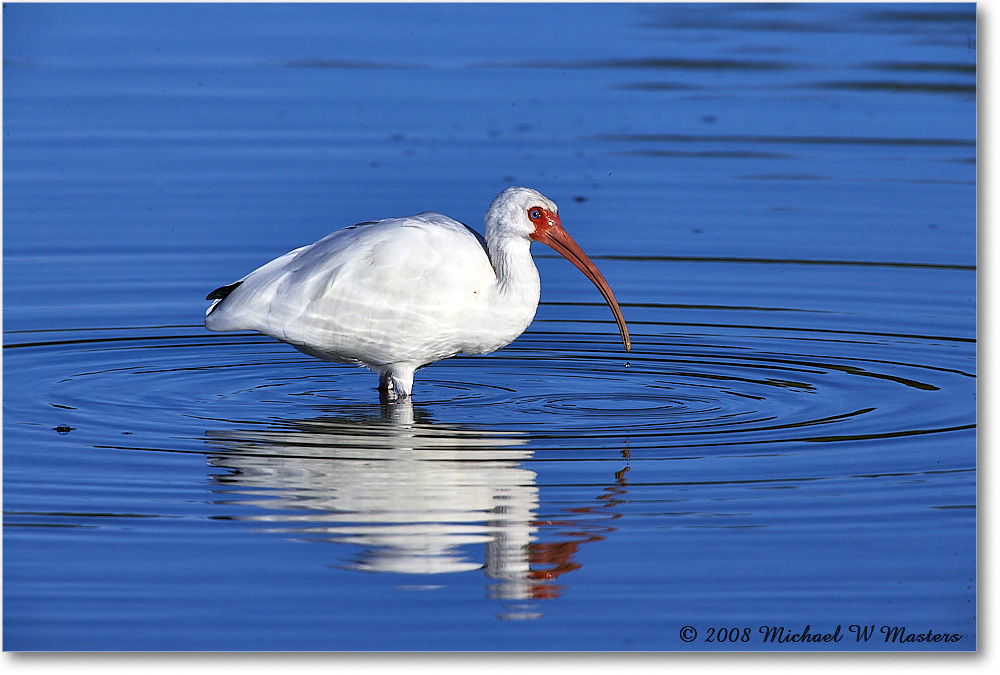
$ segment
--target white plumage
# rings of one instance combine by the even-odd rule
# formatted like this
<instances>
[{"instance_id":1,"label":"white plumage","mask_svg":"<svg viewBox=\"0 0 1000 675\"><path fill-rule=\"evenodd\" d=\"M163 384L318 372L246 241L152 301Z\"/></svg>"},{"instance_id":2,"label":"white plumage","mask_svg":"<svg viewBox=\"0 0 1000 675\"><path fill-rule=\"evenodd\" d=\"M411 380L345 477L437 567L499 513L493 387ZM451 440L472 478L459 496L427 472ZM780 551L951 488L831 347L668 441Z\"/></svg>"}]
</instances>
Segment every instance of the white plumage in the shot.
<instances>
[{"instance_id":1,"label":"white plumage","mask_svg":"<svg viewBox=\"0 0 1000 675\"><path fill-rule=\"evenodd\" d=\"M529 251L531 240L543 241L562 253L593 280L614 310L626 349L630 349L628 334L618 305L601 274L560 225L556 204L529 188L507 188L494 199L487 213L485 240L467 226L435 212L358 224L335 232L310 245L298 248L268 263L234 283L217 289L207 296L213 301L206 314L206 328L215 331L254 330L288 343L306 353L326 360L365 366L380 374L380 393L389 398L410 396L414 371L421 366L461 353L481 355L503 347L520 335L532 321L539 299L540 281Z\"/></svg>"}]
</instances>

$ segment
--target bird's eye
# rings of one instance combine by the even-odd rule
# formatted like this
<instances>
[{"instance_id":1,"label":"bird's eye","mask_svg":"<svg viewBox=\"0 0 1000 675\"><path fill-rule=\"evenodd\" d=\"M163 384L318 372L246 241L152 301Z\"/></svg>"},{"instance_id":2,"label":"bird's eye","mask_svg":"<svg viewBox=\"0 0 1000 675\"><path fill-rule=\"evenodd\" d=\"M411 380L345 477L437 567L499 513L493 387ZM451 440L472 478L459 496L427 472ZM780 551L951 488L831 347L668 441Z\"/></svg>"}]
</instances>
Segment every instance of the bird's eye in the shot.
<instances>
[{"instance_id":1,"label":"bird's eye","mask_svg":"<svg viewBox=\"0 0 1000 675\"><path fill-rule=\"evenodd\" d=\"M536 208L532 208L528 210L529 218L533 221L537 221L542 217L542 213L540 209Z\"/></svg>"}]
</instances>

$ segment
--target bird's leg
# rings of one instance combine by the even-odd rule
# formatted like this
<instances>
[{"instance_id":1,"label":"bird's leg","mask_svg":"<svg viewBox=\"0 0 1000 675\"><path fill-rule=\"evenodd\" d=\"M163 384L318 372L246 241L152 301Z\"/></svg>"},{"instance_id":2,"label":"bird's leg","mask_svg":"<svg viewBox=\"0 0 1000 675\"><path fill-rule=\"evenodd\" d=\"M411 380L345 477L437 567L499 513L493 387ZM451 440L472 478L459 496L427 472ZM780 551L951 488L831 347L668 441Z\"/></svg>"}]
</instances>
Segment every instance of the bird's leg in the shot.
<instances>
[{"instance_id":1,"label":"bird's leg","mask_svg":"<svg viewBox=\"0 0 1000 675\"><path fill-rule=\"evenodd\" d=\"M394 390L392 379L389 372L388 371L380 373L380 377L378 389L380 402L388 402L396 399L396 393Z\"/></svg>"},{"instance_id":2,"label":"bird's leg","mask_svg":"<svg viewBox=\"0 0 1000 675\"><path fill-rule=\"evenodd\" d=\"M394 364L387 370L380 373L380 380L378 389L381 402L389 402L410 397L415 368L405 365Z\"/></svg>"},{"instance_id":3,"label":"bird's leg","mask_svg":"<svg viewBox=\"0 0 1000 675\"><path fill-rule=\"evenodd\" d=\"M395 364L389 374L391 381L391 388L397 397L403 398L407 398L411 396L415 368L405 365Z\"/></svg>"}]
</instances>

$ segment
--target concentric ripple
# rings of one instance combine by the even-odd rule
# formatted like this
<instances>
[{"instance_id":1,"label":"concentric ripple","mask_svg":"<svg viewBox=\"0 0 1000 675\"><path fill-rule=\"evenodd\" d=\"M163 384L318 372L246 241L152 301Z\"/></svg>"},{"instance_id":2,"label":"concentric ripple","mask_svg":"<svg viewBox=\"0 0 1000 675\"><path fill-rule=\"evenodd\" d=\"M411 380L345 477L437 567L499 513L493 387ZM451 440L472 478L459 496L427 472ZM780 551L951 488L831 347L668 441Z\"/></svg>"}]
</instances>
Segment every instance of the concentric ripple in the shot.
<instances>
[{"instance_id":1,"label":"concentric ripple","mask_svg":"<svg viewBox=\"0 0 1000 675\"><path fill-rule=\"evenodd\" d=\"M975 352L969 339L784 327L745 329L736 324L710 327L646 321L636 328L635 351L624 355L608 333L588 333L586 325L576 327L570 348L545 330L531 331L506 349L487 357L458 357L418 371L414 400L417 421L453 430L458 442L464 428L524 436L537 448L596 448L627 440L632 450L755 446L778 443L872 440L971 429L975 374L966 370ZM8 333L5 364L35 389L9 404L6 414L24 426L87 428L128 435L144 431L199 442L209 430L265 427L283 419L309 419L308 411L338 409L368 420L388 414L378 405L374 377L365 370L319 362L276 342L253 335L214 336L195 326L160 327ZM359 427L362 436L376 427Z\"/></svg>"}]
</instances>

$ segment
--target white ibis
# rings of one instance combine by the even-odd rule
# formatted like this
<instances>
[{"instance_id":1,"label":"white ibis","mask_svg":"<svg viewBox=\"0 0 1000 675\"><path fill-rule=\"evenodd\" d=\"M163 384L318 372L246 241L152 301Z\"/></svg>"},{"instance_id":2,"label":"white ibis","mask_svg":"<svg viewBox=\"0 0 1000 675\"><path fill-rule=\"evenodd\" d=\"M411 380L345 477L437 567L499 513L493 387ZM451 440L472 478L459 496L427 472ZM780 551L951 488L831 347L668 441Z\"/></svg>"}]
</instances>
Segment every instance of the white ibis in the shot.
<instances>
[{"instance_id":1,"label":"white ibis","mask_svg":"<svg viewBox=\"0 0 1000 675\"><path fill-rule=\"evenodd\" d=\"M210 292L205 324L212 331L254 330L288 343L303 352L325 360L364 366L380 374L379 394L390 400L410 396L415 369L458 354L485 354L505 346L519 336L533 320L540 294L540 279L529 250L532 240L547 244L568 259L596 285L613 311L625 349L630 350L629 334L617 300L596 266L562 227L556 204L531 188L512 187L499 192L485 215L486 237L447 216L432 212L359 224L336 231L314 243L286 253L239 280Z\"/></svg>"}]
</instances>

